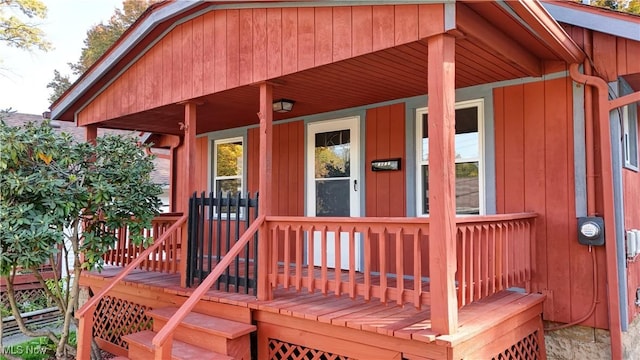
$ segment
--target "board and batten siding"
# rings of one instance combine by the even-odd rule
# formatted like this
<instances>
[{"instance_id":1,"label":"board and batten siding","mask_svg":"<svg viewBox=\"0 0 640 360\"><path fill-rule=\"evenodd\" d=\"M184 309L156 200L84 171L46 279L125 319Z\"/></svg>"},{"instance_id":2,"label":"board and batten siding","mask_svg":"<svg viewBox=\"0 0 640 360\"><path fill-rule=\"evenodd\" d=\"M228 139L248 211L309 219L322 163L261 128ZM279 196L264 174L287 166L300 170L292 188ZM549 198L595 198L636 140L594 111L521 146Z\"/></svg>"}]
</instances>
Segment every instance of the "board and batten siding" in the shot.
<instances>
[{"instance_id":1,"label":"board and batten siding","mask_svg":"<svg viewBox=\"0 0 640 360\"><path fill-rule=\"evenodd\" d=\"M444 4L359 6L213 10L176 26L155 44L78 114L78 123L84 125L115 118L270 79L425 38L444 31Z\"/></svg>"},{"instance_id":2,"label":"board and batten siding","mask_svg":"<svg viewBox=\"0 0 640 360\"><path fill-rule=\"evenodd\" d=\"M623 169L623 181L625 222L625 230L634 229L640 229L640 172L627 169ZM634 303L638 300L636 297L636 292L640 287L640 255L627 264L628 300L628 305L629 321L631 322L636 316L640 314L640 308ZM637 125L640 129L640 118Z\"/></svg>"},{"instance_id":3,"label":"board and batten siding","mask_svg":"<svg viewBox=\"0 0 640 360\"><path fill-rule=\"evenodd\" d=\"M586 29L578 26L574 26L563 24L564 29L581 48L586 49L585 43L591 42L591 46L593 54L590 58L595 68L595 72L604 79L609 82L617 80L618 76L622 76L640 73L640 42Z\"/></svg>"},{"instance_id":4,"label":"board and batten siding","mask_svg":"<svg viewBox=\"0 0 640 360\"><path fill-rule=\"evenodd\" d=\"M593 292L593 266L589 249L577 242L574 174L572 94L572 82L569 77L498 88L494 90L496 173L496 204L498 213L537 212L535 247L533 251L535 262L533 273L532 290L541 292L547 295L544 307L544 319L566 323L581 317L588 312ZM599 302L594 313L585 324L605 329L608 325L605 280L605 257L604 248L595 248L598 265L598 294Z\"/></svg>"},{"instance_id":5,"label":"board and batten siding","mask_svg":"<svg viewBox=\"0 0 640 360\"><path fill-rule=\"evenodd\" d=\"M391 105L368 109L366 113L365 128L365 217L406 217L406 166L415 166L406 164L405 141L405 103L400 103ZM401 171L372 172L370 164L374 160L393 159L394 158L401 158ZM413 249L412 245L413 238L409 236L404 239L404 274L413 275ZM389 240L385 244L386 264L391 269L396 267L396 257L395 234L389 234ZM373 234L371 241L371 257L375 259L379 258L380 252L379 243L377 239L378 234ZM422 270L423 274L428 274L428 263L424 262ZM379 271L378 262L374 261L372 265L372 271ZM426 237L422 240L427 241Z\"/></svg>"},{"instance_id":6,"label":"board and batten siding","mask_svg":"<svg viewBox=\"0 0 640 360\"><path fill-rule=\"evenodd\" d=\"M273 135L272 174L267 174L273 192L272 196L273 204L271 204L272 215L287 216L304 216L304 122L299 120L294 122L278 123L273 125ZM249 128L247 135L247 190L253 193L258 192L259 174L259 151L260 147L259 134L259 128Z\"/></svg>"}]
</instances>

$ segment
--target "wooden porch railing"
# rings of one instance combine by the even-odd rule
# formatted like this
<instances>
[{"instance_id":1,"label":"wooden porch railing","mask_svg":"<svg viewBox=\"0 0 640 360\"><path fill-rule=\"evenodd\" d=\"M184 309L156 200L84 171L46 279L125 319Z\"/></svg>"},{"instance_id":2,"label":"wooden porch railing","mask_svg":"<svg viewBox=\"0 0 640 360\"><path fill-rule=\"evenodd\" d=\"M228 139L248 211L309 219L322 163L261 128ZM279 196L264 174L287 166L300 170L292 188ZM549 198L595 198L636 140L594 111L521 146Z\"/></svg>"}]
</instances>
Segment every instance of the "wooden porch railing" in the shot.
<instances>
[{"instance_id":1,"label":"wooden porch railing","mask_svg":"<svg viewBox=\"0 0 640 360\"><path fill-rule=\"evenodd\" d=\"M274 217L267 217L269 236L269 282L272 287L294 288L298 291L305 287L310 293L318 289L324 293L333 292L338 296L346 294L352 298L362 296L367 300L378 297L382 302L393 301L399 304L411 303L418 307L430 303L430 297L428 289L428 264L422 259L427 259L429 224L426 218L344 218L322 217ZM348 246L348 254L342 254L341 245ZM361 252L364 256L358 262L355 256ZM328 247L335 249L332 256L328 255ZM357 251L358 241L362 244L362 251ZM315 241L315 246L308 245Z\"/></svg>"},{"instance_id":2,"label":"wooden porch railing","mask_svg":"<svg viewBox=\"0 0 640 360\"><path fill-rule=\"evenodd\" d=\"M535 223L536 214L524 213L485 216L463 217L457 219L457 268L456 277L459 308L463 306L511 287L523 287L529 290L529 283L531 279L532 259L531 243L535 236Z\"/></svg>"},{"instance_id":3,"label":"wooden porch railing","mask_svg":"<svg viewBox=\"0 0 640 360\"><path fill-rule=\"evenodd\" d=\"M158 247L140 262L138 268L150 271L172 273L176 273L180 267L178 265L181 246L183 246L182 236L182 232L174 232L163 243L163 245ZM106 265L118 266L125 267L140 257L145 250L144 245L136 245L131 242L128 228L118 228L116 232L117 241L114 247L102 257ZM158 239L177 221L181 218L182 213L167 213L160 214L153 219L151 228L143 230L143 235L146 239L152 237Z\"/></svg>"},{"instance_id":4,"label":"wooden porch railing","mask_svg":"<svg viewBox=\"0 0 640 360\"><path fill-rule=\"evenodd\" d=\"M118 283L132 271L137 268L163 245L169 239L175 236L182 231L182 227L188 219L188 215L183 215L158 238L154 242L154 244L138 255L138 257L131 262L106 286L97 294L92 297L76 312L75 316L79 321L77 341L77 359L89 359L91 350L91 342L93 335L94 314L99 301Z\"/></svg>"},{"instance_id":5,"label":"wooden porch railing","mask_svg":"<svg viewBox=\"0 0 640 360\"><path fill-rule=\"evenodd\" d=\"M360 296L367 300L376 298L385 303L391 301L401 304L410 303L419 308L430 303L428 263L429 218L316 218L268 216L267 227L269 232L268 279L270 287L310 291L319 290L326 294L331 292L339 296L345 294L353 298ZM457 218L457 255L458 263L456 277L458 292L458 305L462 306L512 286L526 286L531 277L531 240L533 236L535 214L507 214ZM362 251L356 251L357 243L362 243ZM356 259L358 253L363 254L361 259Z\"/></svg>"}]
</instances>

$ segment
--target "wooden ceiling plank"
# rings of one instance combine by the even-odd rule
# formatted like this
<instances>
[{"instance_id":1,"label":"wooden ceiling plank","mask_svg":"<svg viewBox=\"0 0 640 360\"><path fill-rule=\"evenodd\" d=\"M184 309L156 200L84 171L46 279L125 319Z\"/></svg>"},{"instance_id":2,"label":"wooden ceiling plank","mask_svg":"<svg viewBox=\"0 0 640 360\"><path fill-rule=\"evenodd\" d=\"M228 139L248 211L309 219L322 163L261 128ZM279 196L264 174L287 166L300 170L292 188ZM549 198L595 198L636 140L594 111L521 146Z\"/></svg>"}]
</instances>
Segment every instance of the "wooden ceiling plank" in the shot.
<instances>
[{"instance_id":1,"label":"wooden ceiling plank","mask_svg":"<svg viewBox=\"0 0 640 360\"><path fill-rule=\"evenodd\" d=\"M476 13L463 4L456 7L456 13L458 20L458 30L464 33L467 39L477 41L487 48L491 49L504 58L504 60L525 73L530 76L541 76L543 67L540 60L524 48L511 38L502 32Z\"/></svg>"}]
</instances>

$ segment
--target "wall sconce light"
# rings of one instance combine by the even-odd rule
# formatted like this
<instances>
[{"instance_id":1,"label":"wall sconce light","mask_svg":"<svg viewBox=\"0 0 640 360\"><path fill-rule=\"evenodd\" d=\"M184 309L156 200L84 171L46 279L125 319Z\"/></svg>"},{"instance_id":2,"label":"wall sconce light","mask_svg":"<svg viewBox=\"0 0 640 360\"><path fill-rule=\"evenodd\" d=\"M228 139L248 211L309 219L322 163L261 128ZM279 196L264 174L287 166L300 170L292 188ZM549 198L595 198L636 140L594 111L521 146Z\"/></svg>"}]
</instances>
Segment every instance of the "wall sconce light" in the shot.
<instances>
[{"instance_id":1,"label":"wall sconce light","mask_svg":"<svg viewBox=\"0 0 640 360\"><path fill-rule=\"evenodd\" d=\"M289 112L293 109L294 102L293 100L285 99L277 99L279 100L275 100L272 104L273 110L274 112L283 113Z\"/></svg>"}]
</instances>

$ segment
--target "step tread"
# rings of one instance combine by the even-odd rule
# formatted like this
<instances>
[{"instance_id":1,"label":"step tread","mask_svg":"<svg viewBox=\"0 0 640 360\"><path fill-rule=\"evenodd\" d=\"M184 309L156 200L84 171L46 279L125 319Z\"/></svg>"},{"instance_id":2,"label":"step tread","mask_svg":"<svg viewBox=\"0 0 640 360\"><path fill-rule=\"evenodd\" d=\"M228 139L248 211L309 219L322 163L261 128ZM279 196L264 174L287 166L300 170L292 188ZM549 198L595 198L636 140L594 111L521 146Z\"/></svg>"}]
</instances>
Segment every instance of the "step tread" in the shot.
<instances>
[{"instance_id":1,"label":"step tread","mask_svg":"<svg viewBox=\"0 0 640 360\"><path fill-rule=\"evenodd\" d=\"M221 354L193 345L173 339L172 356L173 359L188 360L194 359L203 360L233 360L233 358L226 355ZM123 336L123 339L130 344L135 343L145 347L147 349L152 352L154 351L152 340L157 333L149 330L145 330L140 332Z\"/></svg>"},{"instance_id":2,"label":"step tread","mask_svg":"<svg viewBox=\"0 0 640 360\"><path fill-rule=\"evenodd\" d=\"M198 313L192 312L186 316L181 325L195 329L203 330L213 335L224 337L228 339L235 339L253 332L257 329L255 325L247 324ZM147 311L147 314L155 318L160 318L167 321L179 310L174 307L166 307L164 308L159 308Z\"/></svg>"}]
</instances>

